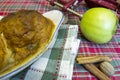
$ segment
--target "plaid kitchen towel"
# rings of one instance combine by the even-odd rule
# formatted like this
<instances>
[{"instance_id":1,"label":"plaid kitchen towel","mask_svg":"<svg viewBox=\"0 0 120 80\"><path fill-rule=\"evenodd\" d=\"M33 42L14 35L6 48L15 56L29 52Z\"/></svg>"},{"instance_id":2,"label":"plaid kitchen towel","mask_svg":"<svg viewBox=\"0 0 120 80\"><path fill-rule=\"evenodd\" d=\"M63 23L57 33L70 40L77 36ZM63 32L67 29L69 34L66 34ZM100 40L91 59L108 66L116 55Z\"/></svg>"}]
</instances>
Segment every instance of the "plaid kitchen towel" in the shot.
<instances>
[{"instance_id":1,"label":"plaid kitchen towel","mask_svg":"<svg viewBox=\"0 0 120 80\"><path fill-rule=\"evenodd\" d=\"M75 57L77 53L80 41L81 40L77 39L78 27L77 25L62 25L59 30L58 33L58 34L55 44L51 45L51 47L44 53L45 54L41 56L41 58L34 63L28 68L14 76L9 80L72 80L73 69Z\"/></svg>"}]
</instances>

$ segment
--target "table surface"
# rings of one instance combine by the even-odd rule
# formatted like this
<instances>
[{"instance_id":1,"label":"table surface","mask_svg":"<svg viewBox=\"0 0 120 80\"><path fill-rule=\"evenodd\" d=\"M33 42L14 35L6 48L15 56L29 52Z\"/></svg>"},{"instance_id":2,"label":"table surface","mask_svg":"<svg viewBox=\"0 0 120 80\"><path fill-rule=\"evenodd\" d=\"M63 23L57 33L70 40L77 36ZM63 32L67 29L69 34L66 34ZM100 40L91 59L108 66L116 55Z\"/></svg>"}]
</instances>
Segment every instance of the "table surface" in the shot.
<instances>
[{"instance_id":1,"label":"table surface","mask_svg":"<svg viewBox=\"0 0 120 80\"><path fill-rule=\"evenodd\" d=\"M115 69L115 74L109 78L111 78L111 80L119 80L120 76L120 54L119 56L120 52L120 28L118 25L116 32L111 41L105 44L96 44L86 40L85 38L81 36L81 33L79 33L78 38L81 39L81 42L79 46L78 54L84 54L88 55L95 54L93 55L102 54L108 55L114 60L111 63L114 65ZM4 16L8 14L9 13L14 12L18 10L24 9L31 10L36 10L41 13L44 13L51 10L58 9L60 10L61 9L55 6L51 6L46 0L0 0L0 16ZM97 78L96 78L92 75L80 65L79 65L75 63L74 66L74 68L72 80L97 80ZM79 18L71 13L69 12L64 12L66 19L68 18L68 20L67 24L75 24L79 25ZM82 3L78 5L75 9L78 13L83 14L88 8L85 3Z\"/></svg>"}]
</instances>

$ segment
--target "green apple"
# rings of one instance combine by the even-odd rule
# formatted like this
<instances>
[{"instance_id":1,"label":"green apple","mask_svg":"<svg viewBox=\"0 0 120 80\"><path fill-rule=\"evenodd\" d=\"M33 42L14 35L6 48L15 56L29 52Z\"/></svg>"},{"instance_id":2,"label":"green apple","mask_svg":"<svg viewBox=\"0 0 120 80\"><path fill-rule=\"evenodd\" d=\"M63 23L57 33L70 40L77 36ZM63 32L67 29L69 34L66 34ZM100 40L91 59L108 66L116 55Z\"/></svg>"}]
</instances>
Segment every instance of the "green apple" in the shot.
<instances>
[{"instance_id":1,"label":"green apple","mask_svg":"<svg viewBox=\"0 0 120 80\"><path fill-rule=\"evenodd\" d=\"M95 7L97 8L92 8L88 10L84 13L82 18L80 22L80 28L82 33L85 37L87 39L90 41L100 44L106 43L112 39L112 37L116 31L117 21L116 15L110 10L105 8L99 7Z\"/></svg>"}]
</instances>

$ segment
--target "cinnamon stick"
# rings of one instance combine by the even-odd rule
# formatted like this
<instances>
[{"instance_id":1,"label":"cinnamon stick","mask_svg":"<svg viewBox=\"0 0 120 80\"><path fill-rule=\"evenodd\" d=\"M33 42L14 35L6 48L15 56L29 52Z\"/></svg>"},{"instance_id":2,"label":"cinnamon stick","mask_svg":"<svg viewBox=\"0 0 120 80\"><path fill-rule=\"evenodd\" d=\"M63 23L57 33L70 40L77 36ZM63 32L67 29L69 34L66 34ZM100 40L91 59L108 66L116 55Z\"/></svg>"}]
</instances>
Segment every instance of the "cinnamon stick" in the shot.
<instances>
[{"instance_id":1,"label":"cinnamon stick","mask_svg":"<svg viewBox=\"0 0 120 80\"><path fill-rule=\"evenodd\" d=\"M95 55L97 56L89 56L87 57L83 56L82 58L82 54L81 56L77 56L76 59L77 63L80 64L95 63L99 62L104 61L110 62L112 59L107 56Z\"/></svg>"},{"instance_id":2,"label":"cinnamon stick","mask_svg":"<svg viewBox=\"0 0 120 80\"><path fill-rule=\"evenodd\" d=\"M83 64L83 66L95 76L99 79L102 80L109 80L111 79L102 72L93 64Z\"/></svg>"}]
</instances>

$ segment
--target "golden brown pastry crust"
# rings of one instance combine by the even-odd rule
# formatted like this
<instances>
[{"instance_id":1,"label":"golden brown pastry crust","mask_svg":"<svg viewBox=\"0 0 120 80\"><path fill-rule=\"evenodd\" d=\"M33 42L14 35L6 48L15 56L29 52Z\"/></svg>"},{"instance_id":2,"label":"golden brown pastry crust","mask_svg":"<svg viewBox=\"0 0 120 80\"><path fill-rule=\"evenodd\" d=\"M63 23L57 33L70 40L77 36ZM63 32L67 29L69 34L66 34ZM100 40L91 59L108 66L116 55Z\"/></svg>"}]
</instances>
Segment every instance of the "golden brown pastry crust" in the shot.
<instances>
[{"instance_id":1,"label":"golden brown pastry crust","mask_svg":"<svg viewBox=\"0 0 120 80\"><path fill-rule=\"evenodd\" d=\"M48 43L50 40L52 35L55 28L54 23L53 25L52 21L47 18L43 16L39 13L37 11L31 10L20 10L20 11L12 13L3 18L0 22L0 32L4 35L6 43L8 50L8 52L3 52L5 51L3 49L5 48L4 43L0 37L0 44L4 44L0 46L0 63L1 63L5 58L6 62L2 64L0 64L0 71L1 70L9 64L17 63L24 60L25 59L30 55L32 55L36 53L41 47L42 50L44 46L45 49L45 47ZM9 56L7 60L6 58L6 53ZM10 50L11 53L9 53Z\"/></svg>"},{"instance_id":2,"label":"golden brown pastry crust","mask_svg":"<svg viewBox=\"0 0 120 80\"><path fill-rule=\"evenodd\" d=\"M7 65L6 64L6 60L5 62L4 56L6 55L5 48L5 44L4 44L2 39L0 35L0 63L1 61L0 65L0 69L4 67L3 66Z\"/></svg>"}]
</instances>

